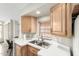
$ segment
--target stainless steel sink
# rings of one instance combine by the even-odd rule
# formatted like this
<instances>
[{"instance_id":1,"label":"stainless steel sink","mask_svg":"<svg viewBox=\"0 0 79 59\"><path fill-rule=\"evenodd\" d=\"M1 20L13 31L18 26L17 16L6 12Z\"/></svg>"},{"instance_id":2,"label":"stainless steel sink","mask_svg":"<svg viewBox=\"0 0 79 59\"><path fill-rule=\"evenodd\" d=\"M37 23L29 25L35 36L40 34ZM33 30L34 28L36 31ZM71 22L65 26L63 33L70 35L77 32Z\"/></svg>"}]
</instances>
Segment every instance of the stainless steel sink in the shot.
<instances>
[{"instance_id":1,"label":"stainless steel sink","mask_svg":"<svg viewBox=\"0 0 79 59\"><path fill-rule=\"evenodd\" d=\"M39 42L36 40L34 40L29 43L37 44Z\"/></svg>"},{"instance_id":2,"label":"stainless steel sink","mask_svg":"<svg viewBox=\"0 0 79 59\"><path fill-rule=\"evenodd\" d=\"M42 41L44 42L39 42L38 40L35 40L30 42L30 43L37 45L44 48L47 48L51 45L49 43Z\"/></svg>"},{"instance_id":3,"label":"stainless steel sink","mask_svg":"<svg viewBox=\"0 0 79 59\"><path fill-rule=\"evenodd\" d=\"M38 44L36 44L44 48L48 48L50 45L50 44L46 42L42 42Z\"/></svg>"}]
</instances>

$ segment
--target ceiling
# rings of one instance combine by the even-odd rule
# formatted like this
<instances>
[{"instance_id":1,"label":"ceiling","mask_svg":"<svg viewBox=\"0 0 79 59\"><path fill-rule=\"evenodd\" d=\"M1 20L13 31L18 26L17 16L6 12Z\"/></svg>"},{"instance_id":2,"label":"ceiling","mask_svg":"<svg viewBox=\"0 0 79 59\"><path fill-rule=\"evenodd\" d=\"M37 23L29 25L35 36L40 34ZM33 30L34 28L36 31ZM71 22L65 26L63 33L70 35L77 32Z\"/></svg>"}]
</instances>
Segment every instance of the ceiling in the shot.
<instances>
[{"instance_id":1,"label":"ceiling","mask_svg":"<svg viewBox=\"0 0 79 59\"><path fill-rule=\"evenodd\" d=\"M0 3L0 20L5 21L5 19L8 20L6 19L11 19L18 18L15 16L18 16L24 8L24 7L28 5L28 3Z\"/></svg>"},{"instance_id":2,"label":"ceiling","mask_svg":"<svg viewBox=\"0 0 79 59\"><path fill-rule=\"evenodd\" d=\"M50 14L50 8L56 5L58 3L47 3L43 5L34 10L33 10L30 12L26 14L23 15L27 16L29 15L30 16L40 17L47 16ZM36 11L40 11L40 14L36 14Z\"/></svg>"},{"instance_id":3,"label":"ceiling","mask_svg":"<svg viewBox=\"0 0 79 59\"><path fill-rule=\"evenodd\" d=\"M9 18L9 19L19 19L20 18L20 16L23 16L24 15L36 16L37 17L48 15L50 13L50 8L55 5L55 3L0 3L0 20L3 20L5 18L6 19L6 18ZM37 10L39 10L41 13L38 15L36 13ZM6 21L4 20L4 21ZM3 18L3 19L2 18Z\"/></svg>"},{"instance_id":4,"label":"ceiling","mask_svg":"<svg viewBox=\"0 0 79 59\"><path fill-rule=\"evenodd\" d=\"M24 3L0 3L0 14L1 12L0 16L1 15L13 14L20 13L18 12L22 11L23 8L29 4L27 3L28 4Z\"/></svg>"},{"instance_id":5,"label":"ceiling","mask_svg":"<svg viewBox=\"0 0 79 59\"><path fill-rule=\"evenodd\" d=\"M46 16L50 14L50 8L56 5L58 3L0 3L0 20L6 19L6 18L13 19L17 20L15 19L19 20L20 16L32 16L39 17ZM79 5L76 5L76 6L73 12L75 15L75 13L79 13ZM36 14L36 11L40 11L40 14ZM5 21L6 20L4 20L4 21Z\"/></svg>"}]
</instances>

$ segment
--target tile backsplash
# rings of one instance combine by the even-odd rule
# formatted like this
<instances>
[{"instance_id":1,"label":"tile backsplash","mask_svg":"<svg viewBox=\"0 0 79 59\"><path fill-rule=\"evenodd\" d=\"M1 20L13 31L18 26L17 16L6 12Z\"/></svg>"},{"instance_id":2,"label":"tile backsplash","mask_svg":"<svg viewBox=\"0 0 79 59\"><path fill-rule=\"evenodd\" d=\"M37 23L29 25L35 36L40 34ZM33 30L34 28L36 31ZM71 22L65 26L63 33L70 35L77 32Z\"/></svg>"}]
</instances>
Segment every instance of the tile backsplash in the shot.
<instances>
[{"instance_id":1,"label":"tile backsplash","mask_svg":"<svg viewBox=\"0 0 79 59\"><path fill-rule=\"evenodd\" d=\"M22 38L27 39L32 39L35 34L31 33L23 33Z\"/></svg>"},{"instance_id":2,"label":"tile backsplash","mask_svg":"<svg viewBox=\"0 0 79 59\"><path fill-rule=\"evenodd\" d=\"M72 43L72 38L61 37L59 36L48 34L46 34L45 37L48 38L49 38L61 44L71 47Z\"/></svg>"}]
</instances>

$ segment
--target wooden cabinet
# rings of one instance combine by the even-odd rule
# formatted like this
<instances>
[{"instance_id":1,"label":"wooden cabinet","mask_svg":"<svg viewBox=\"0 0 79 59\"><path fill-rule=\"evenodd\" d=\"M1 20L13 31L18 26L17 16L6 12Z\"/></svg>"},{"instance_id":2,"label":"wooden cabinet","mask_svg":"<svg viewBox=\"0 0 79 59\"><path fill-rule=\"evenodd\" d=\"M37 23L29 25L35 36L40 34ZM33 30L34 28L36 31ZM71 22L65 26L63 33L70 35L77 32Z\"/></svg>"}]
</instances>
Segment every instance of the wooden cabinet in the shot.
<instances>
[{"instance_id":1,"label":"wooden cabinet","mask_svg":"<svg viewBox=\"0 0 79 59\"><path fill-rule=\"evenodd\" d=\"M27 56L28 52L27 54L27 46L26 45L24 46L20 46L16 44L16 56Z\"/></svg>"},{"instance_id":2,"label":"wooden cabinet","mask_svg":"<svg viewBox=\"0 0 79 59\"><path fill-rule=\"evenodd\" d=\"M40 50L38 49L28 45L28 56L37 56L37 52Z\"/></svg>"},{"instance_id":3,"label":"wooden cabinet","mask_svg":"<svg viewBox=\"0 0 79 59\"><path fill-rule=\"evenodd\" d=\"M59 4L52 8L51 9L51 18L50 16L51 20L51 33L56 35L63 36L67 36L68 37L72 36L72 13L71 8L72 8L71 4L70 4L62 3L64 4Z\"/></svg>"},{"instance_id":4,"label":"wooden cabinet","mask_svg":"<svg viewBox=\"0 0 79 59\"><path fill-rule=\"evenodd\" d=\"M22 55L21 52L21 47L17 45L16 44L16 48L15 51L16 49L15 53L16 51L16 56L21 56Z\"/></svg>"},{"instance_id":5,"label":"wooden cabinet","mask_svg":"<svg viewBox=\"0 0 79 59\"><path fill-rule=\"evenodd\" d=\"M27 56L28 54L28 48L27 47L29 46L23 46L22 49L22 56Z\"/></svg>"},{"instance_id":6,"label":"wooden cabinet","mask_svg":"<svg viewBox=\"0 0 79 59\"><path fill-rule=\"evenodd\" d=\"M37 52L40 50L29 45L21 46L20 46L16 44L16 56L37 56Z\"/></svg>"},{"instance_id":7,"label":"wooden cabinet","mask_svg":"<svg viewBox=\"0 0 79 59\"><path fill-rule=\"evenodd\" d=\"M37 25L37 18L32 16L22 16L21 19L21 28L22 32L25 32L36 33Z\"/></svg>"}]
</instances>

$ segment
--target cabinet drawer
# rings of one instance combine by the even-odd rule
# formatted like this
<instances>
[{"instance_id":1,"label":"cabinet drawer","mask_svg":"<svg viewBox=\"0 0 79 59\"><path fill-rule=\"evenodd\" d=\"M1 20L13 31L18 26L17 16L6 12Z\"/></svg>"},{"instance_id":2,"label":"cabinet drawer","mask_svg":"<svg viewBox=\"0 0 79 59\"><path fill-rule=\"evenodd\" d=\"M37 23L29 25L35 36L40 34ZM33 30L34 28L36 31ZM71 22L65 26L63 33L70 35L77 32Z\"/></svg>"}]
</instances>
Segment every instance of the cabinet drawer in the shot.
<instances>
[{"instance_id":1,"label":"cabinet drawer","mask_svg":"<svg viewBox=\"0 0 79 59\"><path fill-rule=\"evenodd\" d=\"M30 53L31 52L36 54L39 50L39 49L29 46Z\"/></svg>"}]
</instances>

